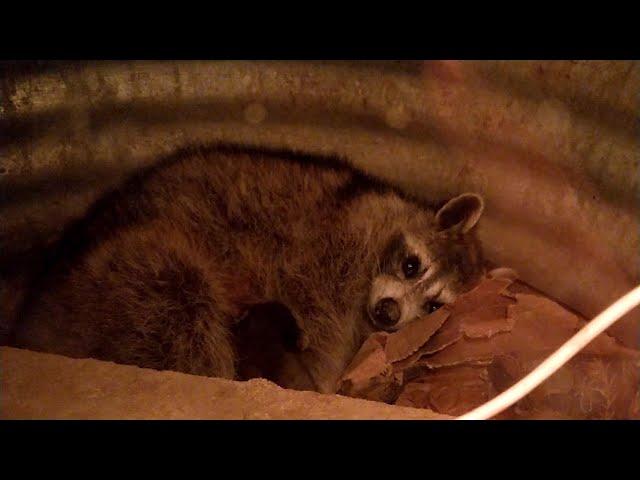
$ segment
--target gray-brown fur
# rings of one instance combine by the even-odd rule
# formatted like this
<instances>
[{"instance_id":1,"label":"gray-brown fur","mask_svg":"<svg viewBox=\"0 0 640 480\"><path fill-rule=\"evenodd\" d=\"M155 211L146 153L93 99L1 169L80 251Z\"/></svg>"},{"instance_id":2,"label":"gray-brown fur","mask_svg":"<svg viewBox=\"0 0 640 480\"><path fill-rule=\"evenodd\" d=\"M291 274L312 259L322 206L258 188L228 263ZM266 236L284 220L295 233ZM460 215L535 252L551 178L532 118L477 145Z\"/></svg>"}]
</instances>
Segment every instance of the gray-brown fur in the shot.
<instances>
[{"instance_id":1,"label":"gray-brown fur","mask_svg":"<svg viewBox=\"0 0 640 480\"><path fill-rule=\"evenodd\" d=\"M65 235L56 256L27 298L14 338L14 345L77 357L90 357L158 369L169 369L201 375L239 378L266 371L246 363L251 357L259 363L271 343L264 331L297 328L292 341L271 357L281 356L268 376L285 387L330 391L365 336L375 328L369 317L373 279L385 275L378 285L398 272L389 259L400 258L396 244L406 249L403 232L411 232L448 274L448 290L461 293L477 280L481 272L480 250L472 231L459 227L463 223L435 217L433 211L381 186L346 167L300 155L229 147L202 148L183 150L99 201L85 218ZM254 315L258 320L252 334L241 325ZM261 305L277 305L256 313ZM279 324L273 316L285 318Z\"/></svg>"}]
</instances>

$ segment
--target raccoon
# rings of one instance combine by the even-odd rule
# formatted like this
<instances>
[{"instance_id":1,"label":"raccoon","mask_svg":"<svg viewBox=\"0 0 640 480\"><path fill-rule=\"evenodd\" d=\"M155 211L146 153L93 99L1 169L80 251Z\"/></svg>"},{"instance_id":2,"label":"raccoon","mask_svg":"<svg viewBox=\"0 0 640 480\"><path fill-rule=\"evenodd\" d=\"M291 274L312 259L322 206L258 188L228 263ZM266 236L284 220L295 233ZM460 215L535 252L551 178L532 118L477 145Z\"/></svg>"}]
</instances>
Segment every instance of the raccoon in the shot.
<instances>
[{"instance_id":1,"label":"raccoon","mask_svg":"<svg viewBox=\"0 0 640 480\"><path fill-rule=\"evenodd\" d=\"M93 358L155 369L242 380L262 375L285 388L334 393L341 374L365 338L375 330L394 330L456 298L476 284L484 272L481 247L473 231L484 209L481 196L470 193L453 198L437 211L347 166L341 159L246 147L218 145L184 148L139 174L95 203L84 217L69 228L26 298L11 341L14 346L80 358Z\"/></svg>"}]
</instances>

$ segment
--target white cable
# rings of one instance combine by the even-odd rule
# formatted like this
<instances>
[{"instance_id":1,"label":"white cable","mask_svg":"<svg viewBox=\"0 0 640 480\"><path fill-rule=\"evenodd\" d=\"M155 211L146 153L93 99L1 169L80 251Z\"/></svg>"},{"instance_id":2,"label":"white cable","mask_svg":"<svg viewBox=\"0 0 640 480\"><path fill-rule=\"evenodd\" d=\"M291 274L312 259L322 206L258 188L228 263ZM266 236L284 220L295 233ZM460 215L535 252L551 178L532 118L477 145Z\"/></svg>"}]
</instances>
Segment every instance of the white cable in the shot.
<instances>
[{"instance_id":1,"label":"white cable","mask_svg":"<svg viewBox=\"0 0 640 480\"><path fill-rule=\"evenodd\" d=\"M457 418L457 420L483 420L488 419L500 413L521 399L552 375L596 337L640 303L640 286L637 286L610 306L591 321L536 368L513 386L483 405Z\"/></svg>"}]
</instances>

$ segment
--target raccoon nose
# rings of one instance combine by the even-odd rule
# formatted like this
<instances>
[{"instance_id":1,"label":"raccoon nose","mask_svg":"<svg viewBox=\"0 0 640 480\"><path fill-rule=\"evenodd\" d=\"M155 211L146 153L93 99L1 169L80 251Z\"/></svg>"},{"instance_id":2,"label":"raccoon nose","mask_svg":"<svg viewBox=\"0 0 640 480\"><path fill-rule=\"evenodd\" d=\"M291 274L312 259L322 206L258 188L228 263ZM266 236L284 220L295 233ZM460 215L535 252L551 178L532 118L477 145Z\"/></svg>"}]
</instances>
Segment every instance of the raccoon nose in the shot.
<instances>
[{"instance_id":1,"label":"raccoon nose","mask_svg":"<svg viewBox=\"0 0 640 480\"><path fill-rule=\"evenodd\" d=\"M393 298L383 298L375 304L374 313L374 320L384 326L392 326L398 323L400 319L401 313L398 303Z\"/></svg>"}]
</instances>

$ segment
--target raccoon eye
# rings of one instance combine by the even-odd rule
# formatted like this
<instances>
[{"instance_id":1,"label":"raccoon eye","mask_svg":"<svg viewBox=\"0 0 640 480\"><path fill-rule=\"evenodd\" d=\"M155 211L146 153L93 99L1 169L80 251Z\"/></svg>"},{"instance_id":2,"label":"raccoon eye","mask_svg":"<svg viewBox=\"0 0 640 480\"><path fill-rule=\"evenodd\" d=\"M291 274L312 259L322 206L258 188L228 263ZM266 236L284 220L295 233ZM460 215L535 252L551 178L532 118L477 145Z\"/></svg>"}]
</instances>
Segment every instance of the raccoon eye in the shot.
<instances>
[{"instance_id":1,"label":"raccoon eye","mask_svg":"<svg viewBox=\"0 0 640 480\"><path fill-rule=\"evenodd\" d=\"M420 259L415 255L411 255L404 260L402 264L402 268L405 278L413 278L418 272L420 268Z\"/></svg>"},{"instance_id":2,"label":"raccoon eye","mask_svg":"<svg viewBox=\"0 0 640 480\"><path fill-rule=\"evenodd\" d=\"M438 310L443 304L436 302L428 302L426 309L427 313L432 313Z\"/></svg>"}]
</instances>

